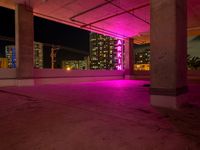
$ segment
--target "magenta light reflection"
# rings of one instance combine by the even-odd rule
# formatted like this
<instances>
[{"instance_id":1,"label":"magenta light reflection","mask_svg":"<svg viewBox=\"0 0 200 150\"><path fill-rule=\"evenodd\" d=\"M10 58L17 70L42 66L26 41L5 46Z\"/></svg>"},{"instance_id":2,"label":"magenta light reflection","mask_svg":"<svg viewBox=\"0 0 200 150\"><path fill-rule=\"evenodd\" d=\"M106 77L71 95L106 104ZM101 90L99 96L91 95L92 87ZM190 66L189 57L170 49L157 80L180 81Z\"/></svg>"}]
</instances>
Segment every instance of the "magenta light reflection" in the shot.
<instances>
[{"instance_id":1,"label":"magenta light reflection","mask_svg":"<svg viewBox=\"0 0 200 150\"><path fill-rule=\"evenodd\" d=\"M117 67L116 65L117 70L122 70L123 68L123 60L122 56L123 50L123 40L119 39L118 39L116 44L117 54Z\"/></svg>"}]
</instances>

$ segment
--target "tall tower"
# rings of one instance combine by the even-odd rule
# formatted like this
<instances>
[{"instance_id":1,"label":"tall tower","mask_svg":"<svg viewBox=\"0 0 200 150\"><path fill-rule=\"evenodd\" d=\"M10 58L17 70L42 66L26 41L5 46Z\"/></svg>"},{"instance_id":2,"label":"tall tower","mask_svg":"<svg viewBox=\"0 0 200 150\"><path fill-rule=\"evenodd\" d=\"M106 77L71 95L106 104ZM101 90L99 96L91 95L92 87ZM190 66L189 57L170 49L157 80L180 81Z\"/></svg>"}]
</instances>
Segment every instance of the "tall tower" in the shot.
<instances>
[{"instance_id":1,"label":"tall tower","mask_svg":"<svg viewBox=\"0 0 200 150\"><path fill-rule=\"evenodd\" d=\"M34 68L40 69L43 68L43 44L39 42L34 42Z\"/></svg>"},{"instance_id":2,"label":"tall tower","mask_svg":"<svg viewBox=\"0 0 200 150\"><path fill-rule=\"evenodd\" d=\"M122 70L123 66L122 68L116 67L118 66L119 58L118 59L119 54L118 49L119 45L117 45L119 39L118 39L100 34L95 33L91 32L90 35L90 69L96 70L97 69L116 70ZM123 58L123 40L120 41L122 41L121 46L122 44L122 55L121 55Z\"/></svg>"}]
</instances>

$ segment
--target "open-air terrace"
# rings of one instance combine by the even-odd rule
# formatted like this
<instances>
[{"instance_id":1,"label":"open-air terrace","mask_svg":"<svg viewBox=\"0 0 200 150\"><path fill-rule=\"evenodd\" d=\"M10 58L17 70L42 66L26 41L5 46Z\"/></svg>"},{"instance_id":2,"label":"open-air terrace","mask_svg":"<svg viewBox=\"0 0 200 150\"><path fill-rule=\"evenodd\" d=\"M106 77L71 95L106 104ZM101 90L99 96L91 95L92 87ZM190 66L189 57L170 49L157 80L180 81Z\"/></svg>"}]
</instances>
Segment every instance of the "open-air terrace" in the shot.
<instances>
[{"instance_id":1,"label":"open-air terrace","mask_svg":"<svg viewBox=\"0 0 200 150\"><path fill-rule=\"evenodd\" d=\"M200 142L200 94L198 90L200 87L199 80L189 84L189 93L186 95L189 99L189 105L182 106L179 110L163 109L152 107L150 104L148 81L134 80L115 80L109 81L90 82L70 84L45 85L30 87L9 87L0 89L0 116L1 120L0 125L0 149L5 150L96 150L185 150L199 150Z\"/></svg>"}]
</instances>

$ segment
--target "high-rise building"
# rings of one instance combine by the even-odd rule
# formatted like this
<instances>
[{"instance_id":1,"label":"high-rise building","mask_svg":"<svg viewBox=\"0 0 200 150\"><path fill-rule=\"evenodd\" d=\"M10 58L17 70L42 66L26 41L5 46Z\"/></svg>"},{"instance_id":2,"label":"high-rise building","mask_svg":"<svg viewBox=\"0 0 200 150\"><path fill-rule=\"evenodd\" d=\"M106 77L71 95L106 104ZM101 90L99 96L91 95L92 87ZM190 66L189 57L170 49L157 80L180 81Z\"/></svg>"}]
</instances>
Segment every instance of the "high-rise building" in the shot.
<instances>
[{"instance_id":1,"label":"high-rise building","mask_svg":"<svg viewBox=\"0 0 200 150\"><path fill-rule=\"evenodd\" d=\"M43 68L43 44L39 42L34 42L34 68L38 68L39 69Z\"/></svg>"},{"instance_id":2,"label":"high-rise building","mask_svg":"<svg viewBox=\"0 0 200 150\"><path fill-rule=\"evenodd\" d=\"M34 68L43 68L43 44L39 42L34 42ZM8 45L6 46L5 47L5 56L6 54L5 58L7 59L7 67L5 68L16 68L16 54L15 45Z\"/></svg>"},{"instance_id":3,"label":"high-rise building","mask_svg":"<svg viewBox=\"0 0 200 150\"><path fill-rule=\"evenodd\" d=\"M8 63L8 68L16 68L16 57L15 46L13 45L9 45L5 47L5 52Z\"/></svg>"},{"instance_id":4,"label":"high-rise building","mask_svg":"<svg viewBox=\"0 0 200 150\"><path fill-rule=\"evenodd\" d=\"M91 32L90 35L90 69L98 69L117 70L122 70L123 68L123 57L124 41L122 40L107 36L104 35Z\"/></svg>"},{"instance_id":5,"label":"high-rise building","mask_svg":"<svg viewBox=\"0 0 200 150\"><path fill-rule=\"evenodd\" d=\"M135 64L149 64L150 62L150 49L144 49L144 50L136 52L135 55Z\"/></svg>"},{"instance_id":6,"label":"high-rise building","mask_svg":"<svg viewBox=\"0 0 200 150\"><path fill-rule=\"evenodd\" d=\"M62 61L62 68L68 70L86 70L87 68L87 61L85 60L66 60Z\"/></svg>"},{"instance_id":7,"label":"high-rise building","mask_svg":"<svg viewBox=\"0 0 200 150\"><path fill-rule=\"evenodd\" d=\"M146 49L142 49L136 52L135 55L135 59L134 70L150 70L150 49L148 48L144 48Z\"/></svg>"}]
</instances>

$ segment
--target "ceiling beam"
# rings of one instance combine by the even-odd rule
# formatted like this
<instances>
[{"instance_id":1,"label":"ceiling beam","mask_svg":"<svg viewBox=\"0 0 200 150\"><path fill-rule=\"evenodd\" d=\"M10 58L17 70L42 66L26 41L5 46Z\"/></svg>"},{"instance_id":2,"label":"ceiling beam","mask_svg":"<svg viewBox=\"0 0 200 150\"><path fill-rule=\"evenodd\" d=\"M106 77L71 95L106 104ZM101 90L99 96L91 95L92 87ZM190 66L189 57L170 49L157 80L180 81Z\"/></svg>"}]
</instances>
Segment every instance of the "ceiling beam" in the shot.
<instances>
[{"instance_id":1,"label":"ceiling beam","mask_svg":"<svg viewBox=\"0 0 200 150\"><path fill-rule=\"evenodd\" d=\"M73 19L79 16L83 15L89 12L104 6L108 4L112 1L114 0L109 0L105 2L95 6L91 8L77 14L71 17L70 16L70 20L75 20Z\"/></svg>"},{"instance_id":2,"label":"ceiling beam","mask_svg":"<svg viewBox=\"0 0 200 150\"><path fill-rule=\"evenodd\" d=\"M141 21L141 18L140 18L135 15L130 12L132 11L136 11L134 10L140 9L146 7L147 7L151 4L148 3L146 4L145 4L138 6L138 7L123 11L124 12L117 13L113 15L100 19L90 23L83 25L82 27L90 26L91 25L104 21L117 16L122 15L126 13L130 13L129 14L131 13L131 15L132 15L138 19L140 19ZM149 22L145 21L142 19L143 23L144 22L148 24L151 24Z\"/></svg>"}]
</instances>

